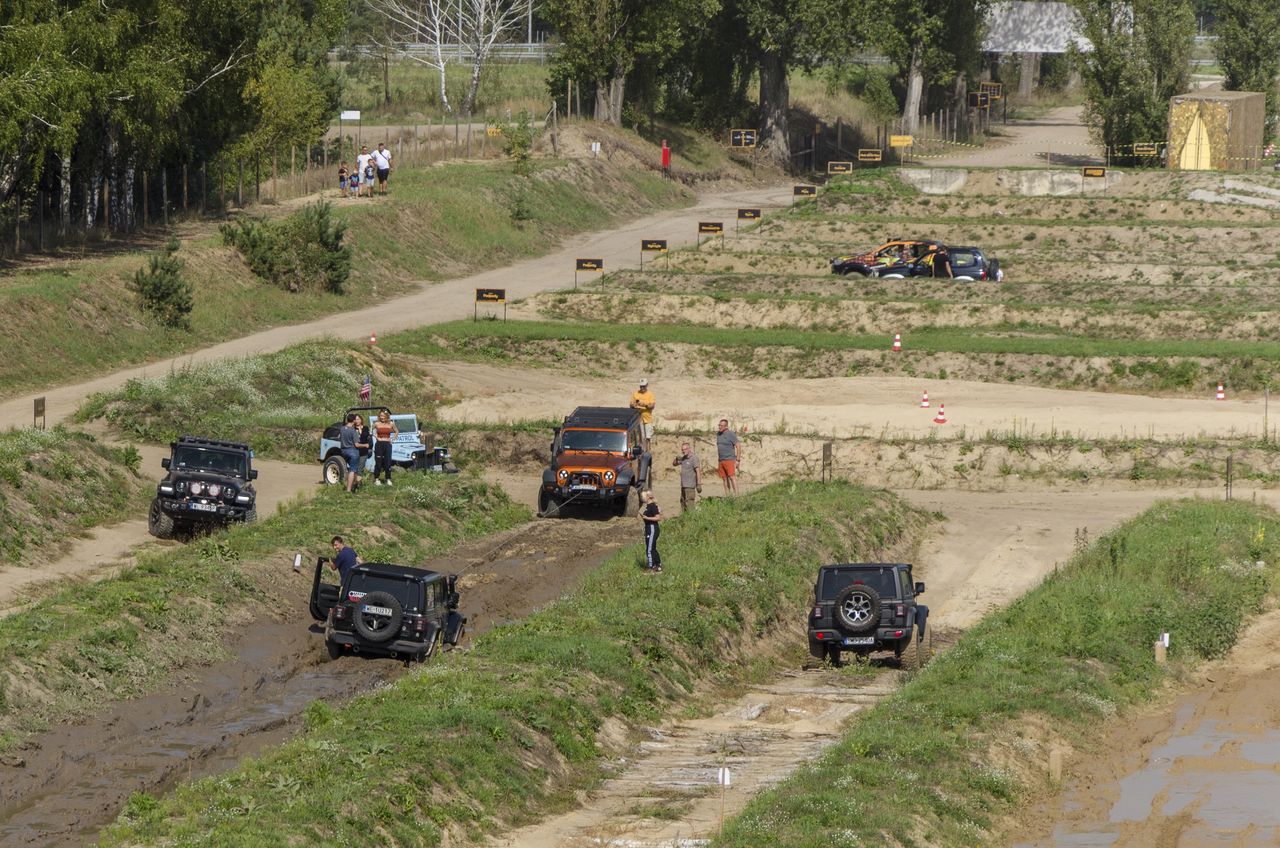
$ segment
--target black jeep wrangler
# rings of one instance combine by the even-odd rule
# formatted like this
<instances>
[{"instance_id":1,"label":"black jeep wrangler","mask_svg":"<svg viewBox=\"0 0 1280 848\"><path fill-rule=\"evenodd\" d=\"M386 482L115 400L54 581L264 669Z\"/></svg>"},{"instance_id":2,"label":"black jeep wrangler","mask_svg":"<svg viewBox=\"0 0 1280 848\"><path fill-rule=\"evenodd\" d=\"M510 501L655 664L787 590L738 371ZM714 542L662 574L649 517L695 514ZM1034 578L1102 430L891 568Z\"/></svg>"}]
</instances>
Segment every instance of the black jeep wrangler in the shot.
<instances>
[{"instance_id":1,"label":"black jeep wrangler","mask_svg":"<svg viewBox=\"0 0 1280 848\"><path fill-rule=\"evenodd\" d=\"M544 471L538 498L538 515L557 516L562 507L570 504L607 507L616 515L634 516L638 513L639 493L648 483L652 455L643 449L643 429L639 411L630 408L578 407L556 429L550 449L552 462Z\"/></svg>"},{"instance_id":2,"label":"black jeep wrangler","mask_svg":"<svg viewBox=\"0 0 1280 848\"><path fill-rule=\"evenodd\" d=\"M419 568L385 563L364 563L356 566L340 585L322 581L322 571L330 560L322 556L316 564L309 607L314 619L325 623L325 644L330 658L337 659L345 653L374 655L401 659L407 664L412 661L423 662L434 654L439 644L455 647L464 636L467 618L458 611L459 595L456 589L456 576Z\"/></svg>"},{"instance_id":3,"label":"black jeep wrangler","mask_svg":"<svg viewBox=\"0 0 1280 848\"><path fill-rule=\"evenodd\" d=\"M814 600L808 623L809 650L812 656L819 659L825 658L839 667L843 651L853 653L864 660L873 652L892 651L906 670L920 670L931 657L931 635L926 631L928 608L916 600L925 590L925 583L912 581L911 565L900 563L847 563L821 566L817 575Z\"/></svg>"},{"instance_id":4,"label":"black jeep wrangler","mask_svg":"<svg viewBox=\"0 0 1280 848\"><path fill-rule=\"evenodd\" d=\"M245 444L182 435L170 445L172 454L160 463L168 472L159 483L148 514L148 530L154 537L164 538L227 526L232 523L249 523L256 520L256 494L253 482L259 474L252 466L252 450Z\"/></svg>"}]
</instances>

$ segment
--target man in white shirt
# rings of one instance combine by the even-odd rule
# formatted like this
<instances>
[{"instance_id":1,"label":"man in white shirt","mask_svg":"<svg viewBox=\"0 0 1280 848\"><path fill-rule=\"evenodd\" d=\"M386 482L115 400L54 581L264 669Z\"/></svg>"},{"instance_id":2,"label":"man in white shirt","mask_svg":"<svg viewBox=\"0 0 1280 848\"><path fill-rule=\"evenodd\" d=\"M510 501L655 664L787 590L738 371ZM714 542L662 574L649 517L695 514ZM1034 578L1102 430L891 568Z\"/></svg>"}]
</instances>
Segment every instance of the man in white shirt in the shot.
<instances>
[{"instance_id":1,"label":"man in white shirt","mask_svg":"<svg viewBox=\"0 0 1280 848\"><path fill-rule=\"evenodd\" d=\"M369 195L371 198L373 194L372 176L368 173L372 158L367 146L362 146L360 154L357 157L357 167L361 182L361 186L358 192L362 192L367 186Z\"/></svg>"},{"instance_id":2,"label":"man in white shirt","mask_svg":"<svg viewBox=\"0 0 1280 848\"><path fill-rule=\"evenodd\" d=\"M384 143L380 142L376 151L372 154L377 173L380 194L386 195L387 190L387 184L391 167L391 151L385 147Z\"/></svg>"}]
</instances>

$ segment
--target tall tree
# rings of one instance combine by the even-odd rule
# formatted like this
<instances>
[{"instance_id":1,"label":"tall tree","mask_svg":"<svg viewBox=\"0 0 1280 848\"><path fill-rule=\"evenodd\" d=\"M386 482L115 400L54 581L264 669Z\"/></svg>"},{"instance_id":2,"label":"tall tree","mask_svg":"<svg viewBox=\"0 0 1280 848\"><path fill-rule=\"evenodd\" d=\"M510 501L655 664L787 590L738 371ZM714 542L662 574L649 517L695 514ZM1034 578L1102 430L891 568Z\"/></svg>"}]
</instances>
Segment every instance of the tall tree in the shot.
<instances>
[{"instance_id":1,"label":"tall tree","mask_svg":"<svg viewBox=\"0 0 1280 848\"><path fill-rule=\"evenodd\" d=\"M1215 42L1215 52L1226 76L1225 88L1234 91L1260 91L1267 95L1267 115L1275 115L1280 107L1277 96L1276 78L1280 71L1280 4L1272 0L1217 0L1213 10L1216 14L1215 31L1218 37ZM1268 123L1268 134L1272 126Z\"/></svg>"},{"instance_id":2,"label":"tall tree","mask_svg":"<svg viewBox=\"0 0 1280 848\"><path fill-rule=\"evenodd\" d=\"M1129 144L1157 141L1167 136L1169 98L1186 90L1189 79L1189 64L1196 22L1190 0L1071 0L1082 19L1082 35L1093 48L1087 52L1072 50L1073 59L1081 69L1086 97L1085 119L1098 143L1115 150L1113 155L1126 156Z\"/></svg>"}]
</instances>

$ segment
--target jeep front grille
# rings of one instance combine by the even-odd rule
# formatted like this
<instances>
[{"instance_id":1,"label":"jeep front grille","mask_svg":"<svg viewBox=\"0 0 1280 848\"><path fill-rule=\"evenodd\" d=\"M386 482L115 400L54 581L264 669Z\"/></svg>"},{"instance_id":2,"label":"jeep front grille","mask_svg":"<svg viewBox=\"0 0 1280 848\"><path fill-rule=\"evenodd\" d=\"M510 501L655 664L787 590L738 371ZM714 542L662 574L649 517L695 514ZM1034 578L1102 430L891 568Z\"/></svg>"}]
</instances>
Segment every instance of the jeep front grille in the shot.
<instances>
[{"instance_id":1,"label":"jeep front grille","mask_svg":"<svg viewBox=\"0 0 1280 848\"><path fill-rule=\"evenodd\" d=\"M570 481L571 485L589 485L600 486L600 475L595 472L573 472L570 476Z\"/></svg>"}]
</instances>

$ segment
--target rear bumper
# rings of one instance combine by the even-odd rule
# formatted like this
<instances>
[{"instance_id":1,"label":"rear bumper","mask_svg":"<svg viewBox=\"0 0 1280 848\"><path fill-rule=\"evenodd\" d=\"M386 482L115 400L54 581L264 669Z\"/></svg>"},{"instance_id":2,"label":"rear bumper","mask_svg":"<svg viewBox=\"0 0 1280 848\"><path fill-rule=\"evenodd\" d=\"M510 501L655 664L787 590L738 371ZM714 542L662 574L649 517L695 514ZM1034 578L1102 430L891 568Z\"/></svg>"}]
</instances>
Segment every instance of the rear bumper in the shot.
<instances>
[{"instance_id":1,"label":"rear bumper","mask_svg":"<svg viewBox=\"0 0 1280 848\"><path fill-rule=\"evenodd\" d=\"M826 628L809 631L809 646L811 655L819 657L834 644L842 650L858 652L868 652L886 650L895 650L902 641L911 637L913 630L911 626L880 627L867 633L855 635L846 634L838 630Z\"/></svg>"},{"instance_id":2,"label":"rear bumper","mask_svg":"<svg viewBox=\"0 0 1280 848\"><path fill-rule=\"evenodd\" d=\"M326 640L343 647L345 651L362 654L395 657L415 657L428 651L430 646L428 642L399 639L381 643L370 643L353 632L337 630L329 626L326 630Z\"/></svg>"}]
</instances>

